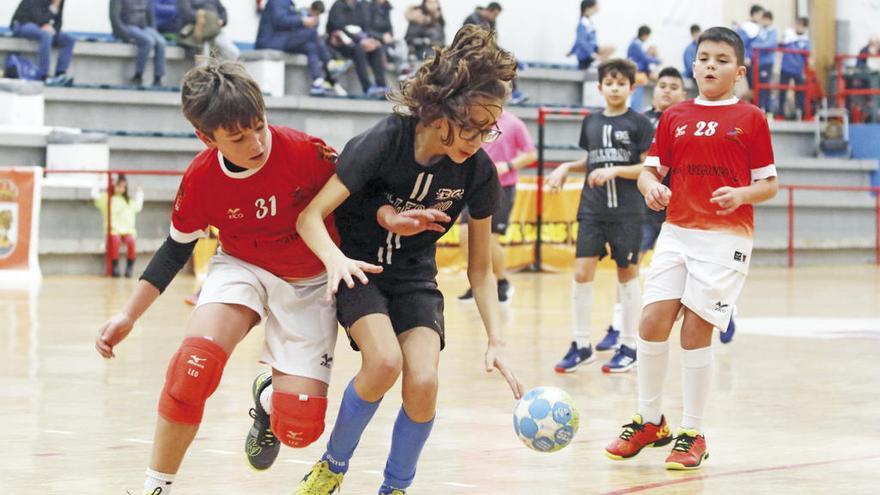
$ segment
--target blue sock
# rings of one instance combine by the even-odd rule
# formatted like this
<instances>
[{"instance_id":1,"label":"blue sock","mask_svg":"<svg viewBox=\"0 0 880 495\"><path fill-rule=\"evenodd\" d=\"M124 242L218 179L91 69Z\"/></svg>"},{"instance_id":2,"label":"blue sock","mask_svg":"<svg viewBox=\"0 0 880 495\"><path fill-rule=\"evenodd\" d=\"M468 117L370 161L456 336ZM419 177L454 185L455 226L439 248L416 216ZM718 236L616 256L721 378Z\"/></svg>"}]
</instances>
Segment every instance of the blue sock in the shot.
<instances>
[{"instance_id":1,"label":"blue sock","mask_svg":"<svg viewBox=\"0 0 880 495\"><path fill-rule=\"evenodd\" d=\"M407 415L403 407L401 407L393 429L391 449L385 468L383 489L389 492L391 487L401 489L405 489L411 485L414 479L419 456L431 432L434 420L423 423L416 423Z\"/></svg>"},{"instance_id":2,"label":"blue sock","mask_svg":"<svg viewBox=\"0 0 880 495\"><path fill-rule=\"evenodd\" d=\"M336 473L345 473L348 469L348 462L351 458L364 430L378 408L381 399L374 402L367 402L360 398L354 388L354 379L352 379L345 390L333 431L328 442L327 449L322 459L328 461L330 470Z\"/></svg>"}]
</instances>

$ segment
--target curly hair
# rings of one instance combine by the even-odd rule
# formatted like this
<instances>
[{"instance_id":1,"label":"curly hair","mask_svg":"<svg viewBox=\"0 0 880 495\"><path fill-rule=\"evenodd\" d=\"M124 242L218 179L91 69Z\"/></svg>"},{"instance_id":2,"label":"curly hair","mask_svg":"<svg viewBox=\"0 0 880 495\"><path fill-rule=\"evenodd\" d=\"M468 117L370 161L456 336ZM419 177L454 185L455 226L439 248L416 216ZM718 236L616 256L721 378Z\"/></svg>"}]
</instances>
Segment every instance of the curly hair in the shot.
<instances>
[{"instance_id":1,"label":"curly hair","mask_svg":"<svg viewBox=\"0 0 880 495\"><path fill-rule=\"evenodd\" d=\"M394 109L397 114L414 116L423 124L442 118L458 123L466 123L470 108L476 100L482 98L505 101L510 93L510 83L516 76L517 61L511 53L498 47L495 33L474 25L467 25L460 28L449 48L435 48L435 55L424 63L413 76L402 83L400 89L391 94L390 99L397 104ZM444 139L444 144L451 144L455 137L450 132Z\"/></svg>"}]
</instances>

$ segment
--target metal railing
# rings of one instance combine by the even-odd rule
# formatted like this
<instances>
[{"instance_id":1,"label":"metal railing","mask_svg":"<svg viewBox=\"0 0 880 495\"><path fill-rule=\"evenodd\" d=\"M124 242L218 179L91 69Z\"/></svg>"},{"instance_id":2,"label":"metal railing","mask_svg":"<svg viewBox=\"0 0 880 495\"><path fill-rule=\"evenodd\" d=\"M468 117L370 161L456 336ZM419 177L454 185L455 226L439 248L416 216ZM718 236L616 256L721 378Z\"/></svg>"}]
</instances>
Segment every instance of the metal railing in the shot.
<instances>
[{"instance_id":1,"label":"metal railing","mask_svg":"<svg viewBox=\"0 0 880 495\"><path fill-rule=\"evenodd\" d=\"M756 105L760 102L760 93L762 89L768 91L779 90L784 92L791 89L797 92L803 92L804 96L804 109L803 120L811 120L813 116L812 105L812 101L816 95L812 93L812 86L807 77L810 72L809 58L811 53L809 50L800 50L774 47L770 48L754 48L752 62L752 85L754 94L753 101ZM761 51L771 51L775 52L802 55L804 56L803 84L792 85L760 81L760 69L757 63ZM784 96L783 92L780 97Z\"/></svg>"}]
</instances>

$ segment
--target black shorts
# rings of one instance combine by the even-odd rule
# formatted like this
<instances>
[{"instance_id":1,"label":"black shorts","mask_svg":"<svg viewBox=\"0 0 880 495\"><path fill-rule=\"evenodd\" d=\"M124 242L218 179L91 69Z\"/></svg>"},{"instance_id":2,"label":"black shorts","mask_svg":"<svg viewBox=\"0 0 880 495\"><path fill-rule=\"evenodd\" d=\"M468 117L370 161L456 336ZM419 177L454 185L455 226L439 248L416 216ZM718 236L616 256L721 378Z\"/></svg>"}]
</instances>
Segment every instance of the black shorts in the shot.
<instances>
[{"instance_id":1,"label":"black shorts","mask_svg":"<svg viewBox=\"0 0 880 495\"><path fill-rule=\"evenodd\" d=\"M515 185L502 187L502 192L498 209L492 216L492 233L501 235L505 234L509 224L510 217L515 199L516 189ZM460 216L461 222L466 223L469 219L469 211L465 207Z\"/></svg>"},{"instance_id":2,"label":"black shorts","mask_svg":"<svg viewBox=\"0 0 880 495\"><path fill-rule=\"evenodd\" d=\"M369 283L365 285L355 280L355 287L350 289L342 282L337 293L337 319L345 329L353 350L360 350L351 338L350 329L356 321L370 314L386 314L391 321L394 332L398 335L417 327L429 327L439 334L442 351L445 346L444 299L434 278L415 279L395 277L387 273L379 275L369 275Z\"/></svg>"},{"instance_id":3,"label":"black shorts","mask_svg":"<svg viewBox=\"0 0 880 495\"><path fill-rule=\"evenodd\" d=\"M611 255L619 268L625 268L631 264L637 264L642 235L642 216L610 221L600 221L593 218L579 218L579 223L576 247L576 258L597 257L601 259L607 255L606 242L611 248Z\"/></svg>"}]
</instances>

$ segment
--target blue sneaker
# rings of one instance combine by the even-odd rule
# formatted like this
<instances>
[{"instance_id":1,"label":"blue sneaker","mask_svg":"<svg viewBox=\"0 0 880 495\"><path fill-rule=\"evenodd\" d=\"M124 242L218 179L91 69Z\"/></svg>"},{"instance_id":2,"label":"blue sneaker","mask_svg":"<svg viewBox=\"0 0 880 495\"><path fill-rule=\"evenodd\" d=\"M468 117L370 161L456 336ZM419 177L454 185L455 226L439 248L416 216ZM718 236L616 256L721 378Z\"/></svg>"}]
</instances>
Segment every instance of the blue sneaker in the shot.
<instances>
[{"instance_id":1,"label":"blue sneaker","mask_svg":"<svg viewBox=\"0 0 880 495\"><path fill-rule=\"evenodd\" d=\"M596 346L596 351L606 351L618 348L618 346L620 331L613 328L613 326L609 326L606 335Z\"/></svg>"},{"instance_id":2,"label":"blue sneaker","mask_svg":"<svg viewBox=\"0 0 880 495\"><path fill-rule=\"evenodd\" d=\"M591 362L596 358L590 346L583 348L578 348L576 342L573 341L563 359L555 365L555 371L558 373L568 373L573 372L581 365Z\"/></svg>"},{"instance_id":3,"label":"blue sneaker","mask_svg":"<svg viewBox=\"0 0 880 495\"><path fill-rule=\"evenodd\" d=\"M735 331L736 327L733 316L731 317L727 329L724 331L719 333L719 336L721 343L726 344L731 342L733 338Z\"/></svg>"},{"instance_id":4,"label":"blue sneaker","mask_svg":"<svg viewBox=\"0 0 880 495\"><path fill-rule=\"evenodd\" d=\"M620 345L610 361L602 366L602 371L606 373L615 373L626 372L636 365L636 350L625 345Z\"/></svg>"},{"instance_id":5,"label":"blue sneaker","mask_svg":"<svg viewBox=\"0 0 880 495\"><path fill-rule=\"evenodd\" d=\"M379 495L405 495L405 490L388 486L383 484L379 490Z\"/></svg>"}]
</instances>

